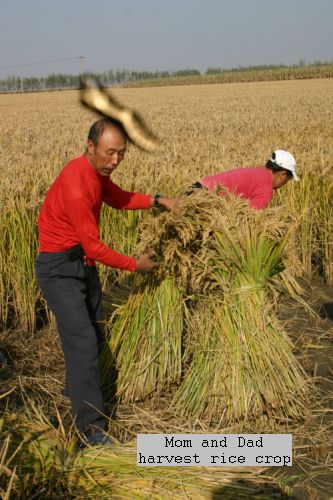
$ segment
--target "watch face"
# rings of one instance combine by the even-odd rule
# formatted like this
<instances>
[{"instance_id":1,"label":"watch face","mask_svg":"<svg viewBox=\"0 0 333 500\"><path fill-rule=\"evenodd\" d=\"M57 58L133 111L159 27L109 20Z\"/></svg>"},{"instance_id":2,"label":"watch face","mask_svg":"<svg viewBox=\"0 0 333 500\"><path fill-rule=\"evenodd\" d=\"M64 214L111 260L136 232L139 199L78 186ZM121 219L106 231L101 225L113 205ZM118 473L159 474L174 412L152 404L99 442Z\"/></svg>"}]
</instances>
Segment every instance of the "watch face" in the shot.
<instances>
[{"instance_id":1,"label":"watch face","mask_svg":"<svg viewBox=\"0 0 333 500\"><path fill-rule=\"evenodd\" d=\"M156 193L154 197L154 206L157 207L159 206L159 199L161 195Z\"/></svg>"}]
</instances>

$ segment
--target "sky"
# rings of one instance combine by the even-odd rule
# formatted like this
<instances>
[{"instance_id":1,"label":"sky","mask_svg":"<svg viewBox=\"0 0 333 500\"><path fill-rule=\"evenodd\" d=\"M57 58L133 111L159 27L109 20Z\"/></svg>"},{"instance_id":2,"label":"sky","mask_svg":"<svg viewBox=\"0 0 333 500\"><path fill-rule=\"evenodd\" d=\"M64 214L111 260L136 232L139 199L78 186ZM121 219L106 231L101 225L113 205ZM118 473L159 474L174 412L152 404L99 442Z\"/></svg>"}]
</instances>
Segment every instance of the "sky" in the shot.
<instances>
[{"instance_id":1,"label":"sky","mask_svg":"<svg viewBox=\"0 0 333 500\"><path fill-rule=\"evenodd\" d=\"M9 75L32 76L45 76L53 72L80 73L80 56L84 56L84 69L99 72L111 69L148 70L173 70L194 68L203 72L210 67L232 67L267 64L296 64L300 61L312 62L316 60L333 61L333 0L97 0L0 0L0 78L5 78ZM45 61L58 61L46 64L30 64Z\"/></svg>"}]
</instances>

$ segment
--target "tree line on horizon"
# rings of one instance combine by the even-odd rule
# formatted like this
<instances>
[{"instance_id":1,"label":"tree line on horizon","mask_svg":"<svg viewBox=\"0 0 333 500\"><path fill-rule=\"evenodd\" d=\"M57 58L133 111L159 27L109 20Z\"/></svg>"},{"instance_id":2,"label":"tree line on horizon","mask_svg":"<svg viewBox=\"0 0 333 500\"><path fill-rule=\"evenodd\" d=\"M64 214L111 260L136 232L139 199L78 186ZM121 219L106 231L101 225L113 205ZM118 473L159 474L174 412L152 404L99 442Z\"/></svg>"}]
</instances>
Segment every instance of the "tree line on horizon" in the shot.
<instances>
[{"instance_id":1,"label":"tree line on horizon","mask_svg":"<svg viewBox=\"0 0 333 500\"><path fill-rule=\"evenodd\" d=\"M240 73L247 72L285 69L288 68L296 68L333 65L333 61L329 62L316 61L308 64L302 59L298 64L290 65L283 64L275 65L266 65L240 66L233 68L215 67L210 67L203 73L196 69L187 68L175 71L169 71L165 70L161 71L133 71L125 69L111 70L99 73L89 71L84 73L87 76L97 78L103 86L118 86L146 80L158 80L170 78L179 78L210 75L222 75L226 73L236 72ZM31 76L33 77L9 76L4 79L0 79L0 93L13 92L36 91L58 89L75 89L80 86L81 74L52 73L44 77Z\"/></svg>"},{"instance_id":2,"label":"tree line on horizon","mask_svg":"<svg viewBox=\"0 0 333 500\"><path fill-rule=\"evenodd\" d=\"M11 92L29 90L40 90L57 89L61 88L66 89L74 89L80 87L81 74L53 73L45 77L31 77L9 76L5 79L0 80L0 92ZM132 71L125 69L115 71L111 69L102 73L86 72L83 74L87 77L91 77L96 78L100 81L102 85L116 86L131 82L142 80L160 79L174 77L182 77L186 76L201 75L200 71L193 69L178 70L173 72L165 71Z\"/></svg>"}]
</instances>

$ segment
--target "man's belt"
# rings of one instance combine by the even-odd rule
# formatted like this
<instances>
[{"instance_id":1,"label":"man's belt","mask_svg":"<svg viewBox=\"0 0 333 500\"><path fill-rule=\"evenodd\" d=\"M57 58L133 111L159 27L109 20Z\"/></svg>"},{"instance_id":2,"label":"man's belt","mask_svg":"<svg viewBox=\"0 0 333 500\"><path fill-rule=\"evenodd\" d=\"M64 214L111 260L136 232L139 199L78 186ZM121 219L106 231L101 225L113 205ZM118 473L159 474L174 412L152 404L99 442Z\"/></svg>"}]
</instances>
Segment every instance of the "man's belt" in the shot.
<instances>
[{"instance_id":1,"label":"man's belt","mask_svg":"<svg viewBox=\"0 0 333 500\"><path fill-rule=\"evenodd\" d=\"M66 250L65 253L70 261L74 261L79 259L83 259L85 255L85 253L80 243Z\"/></svg>"}]
</instances>

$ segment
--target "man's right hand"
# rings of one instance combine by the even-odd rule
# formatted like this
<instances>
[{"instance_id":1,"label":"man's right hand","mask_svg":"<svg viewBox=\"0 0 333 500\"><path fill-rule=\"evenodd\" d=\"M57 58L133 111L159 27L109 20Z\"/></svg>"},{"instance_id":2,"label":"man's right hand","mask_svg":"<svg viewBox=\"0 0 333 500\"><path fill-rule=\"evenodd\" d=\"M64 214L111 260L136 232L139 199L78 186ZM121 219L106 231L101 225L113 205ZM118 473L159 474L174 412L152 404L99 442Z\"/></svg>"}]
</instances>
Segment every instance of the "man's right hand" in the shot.
<instances>
[{"instance_id":1,"label":"man's right hand","mask_svg":"<svg viewBox=\"0 0 333 500\"><path fill-rule=\"evenodd\" d=\"M139 274L151 273L157 271L159 264L151 259L155 256L154 252L151 252L146 254L141 255L137 260L136 258L136 272L141 273Z\"/></svg>"}]
</instances>

